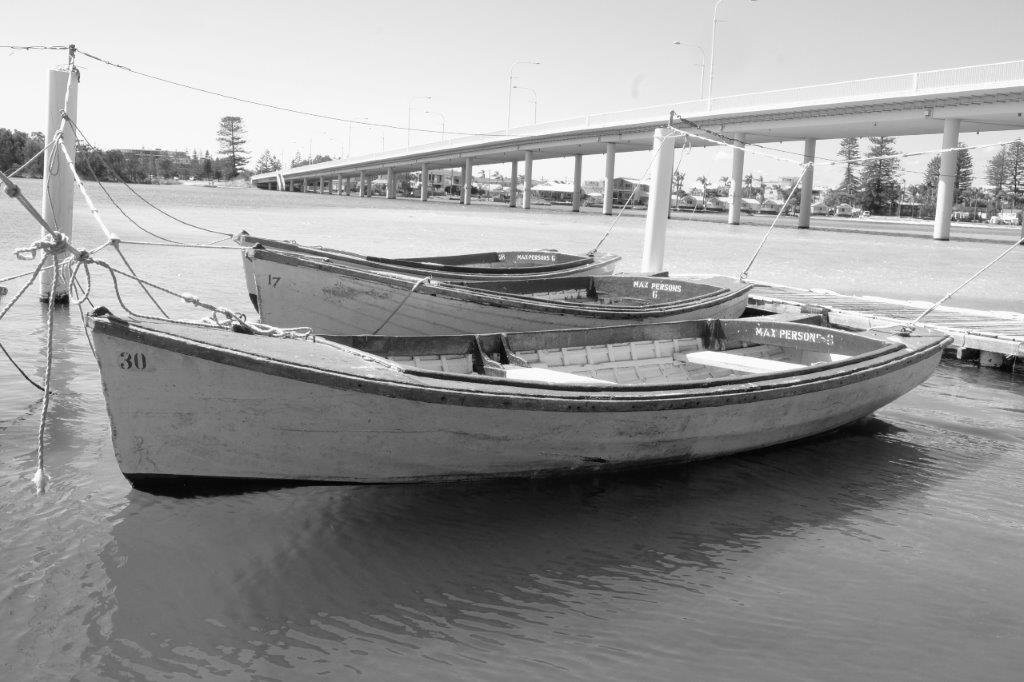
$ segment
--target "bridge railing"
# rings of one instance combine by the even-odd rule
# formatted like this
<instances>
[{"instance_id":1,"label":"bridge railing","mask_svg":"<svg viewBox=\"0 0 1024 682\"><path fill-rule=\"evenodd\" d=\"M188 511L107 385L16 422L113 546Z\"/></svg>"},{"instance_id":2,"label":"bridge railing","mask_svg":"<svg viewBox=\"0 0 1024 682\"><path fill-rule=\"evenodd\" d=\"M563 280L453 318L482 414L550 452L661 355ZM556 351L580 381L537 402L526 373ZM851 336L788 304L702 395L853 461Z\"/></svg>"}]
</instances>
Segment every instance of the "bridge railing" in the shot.
<instances>
[{"instance_id":1,"label":"bridge railing","mask_svg":"<svg viewBox=\"0 0 1024 682\"><path fill-rule=\"evenodd\" d=\"M669 111L693 117L783 105L795 106L838 102L875 97L893 97L1024 84L1024 60L992 64L958 67L743 94L722 96L701 100L692 100L617 111L591 114L515 128L509 131L510 137L523 137L577 131L638 123L649 123L668 116ZM402 156L440 151L456 151L460 148L502 139L505 134L501 132L460 137L449 141L417 145L404 150L394 150L366 155L345 161L355 164L371 163L376 160L391 161ZM340 166L337 161L300 167L302 173L335 170ZM259 176L273 177L272 173Z\"/></svg>"}]
</instances>

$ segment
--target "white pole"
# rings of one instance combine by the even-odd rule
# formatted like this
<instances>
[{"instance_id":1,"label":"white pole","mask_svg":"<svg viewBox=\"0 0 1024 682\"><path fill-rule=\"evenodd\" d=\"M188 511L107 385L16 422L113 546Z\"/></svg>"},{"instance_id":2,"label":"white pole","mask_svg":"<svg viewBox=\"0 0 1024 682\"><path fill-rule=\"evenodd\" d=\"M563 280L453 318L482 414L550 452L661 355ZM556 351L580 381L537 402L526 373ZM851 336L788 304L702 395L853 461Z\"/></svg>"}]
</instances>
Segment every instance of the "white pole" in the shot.
<instances>
[{"instance_id":1,"label":"white pole","mask_svg":"<svg viewBox=\"0 0 1024 682\"><path fill-rule=\"evenodd\" d=\"M605 181L603 203L603 215L611 215L613 211L613 200L615 157L615 143L609 142L606 143L605 160Z\"/></svg>"},{"instance_id":2,"label":"white pole","mask_svg":"<svg viewBox=\"0 0 1024 682\"><path fill-rule=\"evenodd\" d=\"M572 197L572 212L580 212L582 194L582 154L576 154L574 162L573 194Z\"/></svg>"},{"instance_id":3,"label":"white pole","mask_svg":"<svg viewBox=\"0 0 1024 682\"><path fill-rule=\"evenodd\" d=\"M947 241L950 235L951 212L954 198L954 187L956 172L957 151L953 148L957 147L960 124L960 120L951 118L944 121L942 148L953 150L944 152L941 155L936 197L936 209L933 233L933 239Z\"/></svg>"},{"instance_id":4,"label":"white pole","mask_svg":"<svg viewBox=\"0 0 1024 682\"><path fill-rule=\"evenodd\" d=\"M719 7L724 0L717 0L714 6L713 17L710 63L708 81L707 110L711 111L712 103L715 54L715 46L718 22L717 18Z\"/></svg>"},{"instance_id":5,"label":"white pole","mask_svg":"<svg viewBox=\"0 0 1024 682\"><path fill-rule=\"evenodd\" d=\"M797 226L799 228L809 228L810 224L810 217L813 198L813 165L807 166L800 181L801 187L801 201ZM813 164L815 156L816 140L810 138L805 140L804 153L804 164Z\"/></svg>"},{"instance_id":6,"label":"white pole","mask_svg":"<svg viewBox=\"0 0 1024 682\"><path fill-rule=\"evenodd\" d=\"M530 209L531 205L532 170L533 162L533 152L527 149L524 154L524 175L522 209Z\"/></svg>"},{"instance_id":7,"label":"white pole","mask_svg":"<svg viewBox=\"0 0 1024 682\"><path fill-rule=\"evenodd\" d=\"M745 151L744 153L743 144L745 137L742 133L736 136L740 146L733 148L732 174L731 179L732 183L731 192L732 190L728 219L728 223L732 225L738 225L740 222L740 218L742 203L742 185Z\"/></svg>"},{"instance_id":8,"label":"white pole","mask_svg":"<svg viewBox=\"0 0 1024 682\"><path fill-rule=\"evenodd\" d=\"M467 206L471 203L472 168L472 158L466 158L464 162L463 175L463 204Z\"/></svg>"},{"instance_id":9,"label":"white pole","mask_svg":"<svg viewBox=\"0 0 1024 682\"><path fill-rule=\"evenodd\" d=\"M44 154L42 217L53 230L61 232L70 239L72 235L72 225L74 190L74 177L61 150L50 144L61 125L62 113L65 109L70 119L77 122L77 98L80 75L77 69L65 70L49 70L48 82L49 94L45 135L46 150ZM43 269L40 274L40 300L49 301L54 274L53 269ZM75 130L70 124L65 124L61 138L71 158L75 159L77 136ZM55 291L55 302L68 303L68 282L59 277Z\"/></svg>"},{"instance_id":10,"label":"white pole","mask_svg":"<svg viewBox=\"0 0 1024 682\"><path fill-rule=\"evenodd\" d=\"M653 142L653 150L652 173L646 217L645 231L642 252L641 272L647 274L656 273L663 269L665 237L668 220L668 213L671 189L674 149L674 144L671 140L669 128L657 128L654 133Z\"/></svg>"},{"instance_id":11,"label":"white pole","mask_svg":"<svg viewBox=\"0 0 1024 682\"><path fill-rule=\"evenodd\" d=\"M518 168L518 160L511 160L511 174L509 198L509 207L515 208L517 203L517 190Z\"/></svg>"}]
</instances>

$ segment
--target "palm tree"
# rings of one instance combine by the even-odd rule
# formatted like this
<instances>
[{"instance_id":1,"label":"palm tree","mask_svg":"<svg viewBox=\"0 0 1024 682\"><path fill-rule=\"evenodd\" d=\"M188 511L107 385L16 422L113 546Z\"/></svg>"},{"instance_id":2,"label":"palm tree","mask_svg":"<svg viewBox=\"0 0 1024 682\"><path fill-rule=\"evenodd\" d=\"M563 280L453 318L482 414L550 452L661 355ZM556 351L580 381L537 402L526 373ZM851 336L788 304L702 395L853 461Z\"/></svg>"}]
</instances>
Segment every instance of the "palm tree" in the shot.
<instances>
[{"instance_id":1,"label":"palm tree","mask_svg":"<svg viewBox=\"0 0 1024 682\"><path fill-rule=\"evenodd\" d=\"M752 174L748 174L743 177L744 193L743 191L744 198L750 198L753 194L753 179L754 179Z\"/></svg>"},{"instance_id":2,"label":"palm tree","mask_svg":"<svg viewBox=\"0 0 1024 682\"><path fill-rule=\"evenodd\" d=\"M702 199L706 200L707 189L709 182L707 177L702 175L697 178L697 182L701 185L702 189Z\"/></svg>"},{"instance_id":3,"label":"palm tree","mask_svg":"<svg viewBox=\"0 0 1024 682\"><path fill-rule=\"evenodd\" d=\"M727 196L731 195L731 187L732 181L730 176L721 176L720 181L721 185L726 189Z\"/></svg>"}]
</instances>

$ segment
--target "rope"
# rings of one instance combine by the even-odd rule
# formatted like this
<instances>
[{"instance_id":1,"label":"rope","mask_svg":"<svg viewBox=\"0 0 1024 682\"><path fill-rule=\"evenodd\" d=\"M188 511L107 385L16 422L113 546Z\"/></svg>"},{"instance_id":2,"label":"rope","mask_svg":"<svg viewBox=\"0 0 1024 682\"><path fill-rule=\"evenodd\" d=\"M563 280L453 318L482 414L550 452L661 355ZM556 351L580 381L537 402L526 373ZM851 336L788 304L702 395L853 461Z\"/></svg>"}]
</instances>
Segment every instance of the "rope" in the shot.
<instances>
[{"instance_id":1,"label":"rope","mask_svg":"<svg viewBox=\"0 0 1024 682\"><path fill-rule=\"evenodd\" d=\"M0 181L5 187L5 192L8 196L17 200L45 231L55 237L57 233L42 217L38 210L26 199L19 186L15 183L4 173L0 170Z\"/></svg>"},{"instance_id":2,"label":"rope","mask_svg":"<svg viewBox=\"0 0 1024 682\"><path fill-rule=\"evenodd\" d=\"M392 311L384 321L373 333L375 335L379 333L390 321L404 305L419 286L430 280L430 276L419 279L415 282L406 295L396 308Z\"/></svg>"},{"instance_id":3,"label":"rope","mask_svg":"<svg viewBox=\"0 0 1024 682\"><path fill-rule=\"evenodd\" d=\"M5 49L25 51L36 50L46 50L65 51L69 49L69 46L65 45L61 46L31 45L26 46L8 45L0 45L0 49Z\"/></svg>"},{"instance_id":4,"label":"rope","mask_svg":"<svg viewBox=\"0 0 1024 682\"><path fill-rule=\"evenodd\" d=\"M112 245L117 253L125 264L132 276L140 285L140 286L156 307L165 317L169 317L164 309L159 304L145 285L141 281L130 264L121 251L119 246L116 242L112 242Z\"/></svg>"},{"instance_id":5,"label":"rope","mask_svg":"<svg viewBox=\"0 0 1024 682\"><path fill-rule=\"evenodd\" d=\"M119 244L137 245L163 247L170 247L193 248L208 249L231 250L235 251L244 250L245 247L237 246L218 246L215 242L207 244L192 244L172 242L173 243L161 243L138 241L125 240L121 239ZM219 242L224 240L216 240Z\"/></svg>"},{"instance_id":6,"label":"rope","mask_svg":"<svg viewBox=\"0 0 1024 682\"><path fill-rule=\"evenodd\" d=\"M487 133L456 131L447 130L443 131L429 128L409 128L399 125L383 123L378 123L312 112L231 95L176 81L136 70L130 67L110 61L98 56L79 49L78 53L105 65L167 84L238 102L320 119L352 124L372 128L381 128L405 131L409 130L418 132L454 134L459 135L490 137L507 137L506 133Z\"/></svg>"},{"instance_id":7,"label":"rope","mask_svg":"<svg viewBox=\"0 0 1024 682\"><path fill-rule=\"evenodd\" d=\"M55 140L51 140L51 142L43 147L27 161L17 168L7 174L10 177L14 177L21 173L26 168L34 162L48 150L52 148L55 144Z\"/></svg>"},{"instance_id":8,"label":"rope","mask_svg":"<svg viewBox=\"0 0 1024 682\"><path fill-rule=\"evenodd\" d=\"M81 179L75 168L74 163L62 139L58 138L58 145L66 160L75 183L83 196L95 220L109 241L113 242L117 241L117 237L107 228L100 216L99 212L85 188L84 184Z\"/></svg>"},{"instance_id":9,"label":"rope","mask_svg":"<svg viewBox=\"0 0 1024 682\"><path fill-rule=\"evenodd\" d=\"M217 231L192 224L177 217L160 208L141 195L126 181L119 175L114 167L104 155L99 156L116 180L126 187L130 192L153 209L179 223L200 231L224 236L230 238L233 234ZM96 181L104 190L111 202L130 220L143 231L166 241L177 243L149 232L133 221L117 204L100 182L94 169L93 169L87 155L84 159ZM86 145L90 148L96 149L77 125L75 121L68 118L69 123Z\"/></svg>"},{"instance_id":10,"label":"rope","mask_svg":"<svg viewBox=\"0 0 1024 682\"><path fill-rule=\"evenodd\" d=\"M764 246L769 236L776 226L785 209L794 195L797 188L802 185L807 172L812 165L809 163L804 165L804 169L797 181L793 186L786 200L782 205L772 222L769 228L765 233L760 243L744 269L740 275L740 280L745 281L755 260ZM734 191L739 190L736 187Z\"/></svg>"},{"instance_id":11,"label":"rope","mask_svg":"<svg viewBox=\"0 0 1024 682\"><path fill-rule=\"evenodd\" d=\"M41 391L46 390L26 374L2 344L0 342L0 350L7 358L14 367L26 381Z\"/></svg>"},{"instance_id":12,"label":"rope","mask_svg":"<svg viewBox=\"0 0 1024 682\"><path fill-rule=\"evenodd\" d=\"M45 425L49 407L51 393L49 389L52 370L53 356L53 320L57 287L57 276L51 278L51 284L48 302L47 326L46 363L44 378L44 387L43 402L38 433L37 469L32 479L38 495L45 493L48 477L44 469L45 458L44 453L44 439ZM51 254L54 264L55 274L57 270L57 258L56 254Z\"/></svg>"},{"instance_id":13,"label":"rope","mask_svg":"<svg viewBox=\"0 0 1024 682\"><path fill-rule=\"evenodd\" d=\"M26 271L21 273L0 279L0 283L14 280L29 275L34 275L34 271ZM94 254L109 246L109 241L89 251L90 254ZM42 266L43 271L52 269L52 266Z\"/></svg>"},{"instance_id":14,"label":"rope","mask_svg":"<svg viewBox=\"0 0 1024 682\"><path fill-rule=\"evenodd\" d=\"M0 313L0 321L27 290L42 269L45 261L43 258L32 274L32 276L25 284L22 288L3 309Z\"/></svg>"},{"instance_id":15,"label":"rope","mask_svg":"<svg viewBox=\"0 0 1024 682\"><path fill-rule=\"evenodd\" d=\"M948 293L942 298L923 312L909 324L912 326L920 322L920 320L933 311L944 302L950 298L960 290L978 277L1008 254L1016 247L1024 244L1024 238L1012 244L995 258L958 286Z\"/></svg>"}]
</instances>

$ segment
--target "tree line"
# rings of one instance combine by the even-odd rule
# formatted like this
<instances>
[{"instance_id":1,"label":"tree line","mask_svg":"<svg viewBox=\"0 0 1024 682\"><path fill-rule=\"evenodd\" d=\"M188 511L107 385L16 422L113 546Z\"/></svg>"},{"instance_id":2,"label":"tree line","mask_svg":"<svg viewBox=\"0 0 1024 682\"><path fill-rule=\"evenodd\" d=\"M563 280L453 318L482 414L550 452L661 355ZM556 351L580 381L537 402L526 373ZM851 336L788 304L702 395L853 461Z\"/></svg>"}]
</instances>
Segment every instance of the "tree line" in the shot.
<instances>
[{"instance_id":1,"label":"tree line","mask_svg":"<svg viewBox=\"0 0 1024 682\"><path fill-rule=\"evenodd\" d=\"M192 153L163 150L127 150L115 149L105 150L79 143L75 155L76 170L83 179L110 182L148 183L176 179L228 180L245 174L249 157L245 149L245 131L240 117L227 116L222 118L218 127L217 137L221 156L213 157L208 149L202 156L196 149ZM41 132L28 133L15 129L0 128L0 169L9 172L22 166L45 146L45 135ZM43 174L43 158L39 157L22 172L23 177L41 178Z\"/></svg>"}]
</instances>

